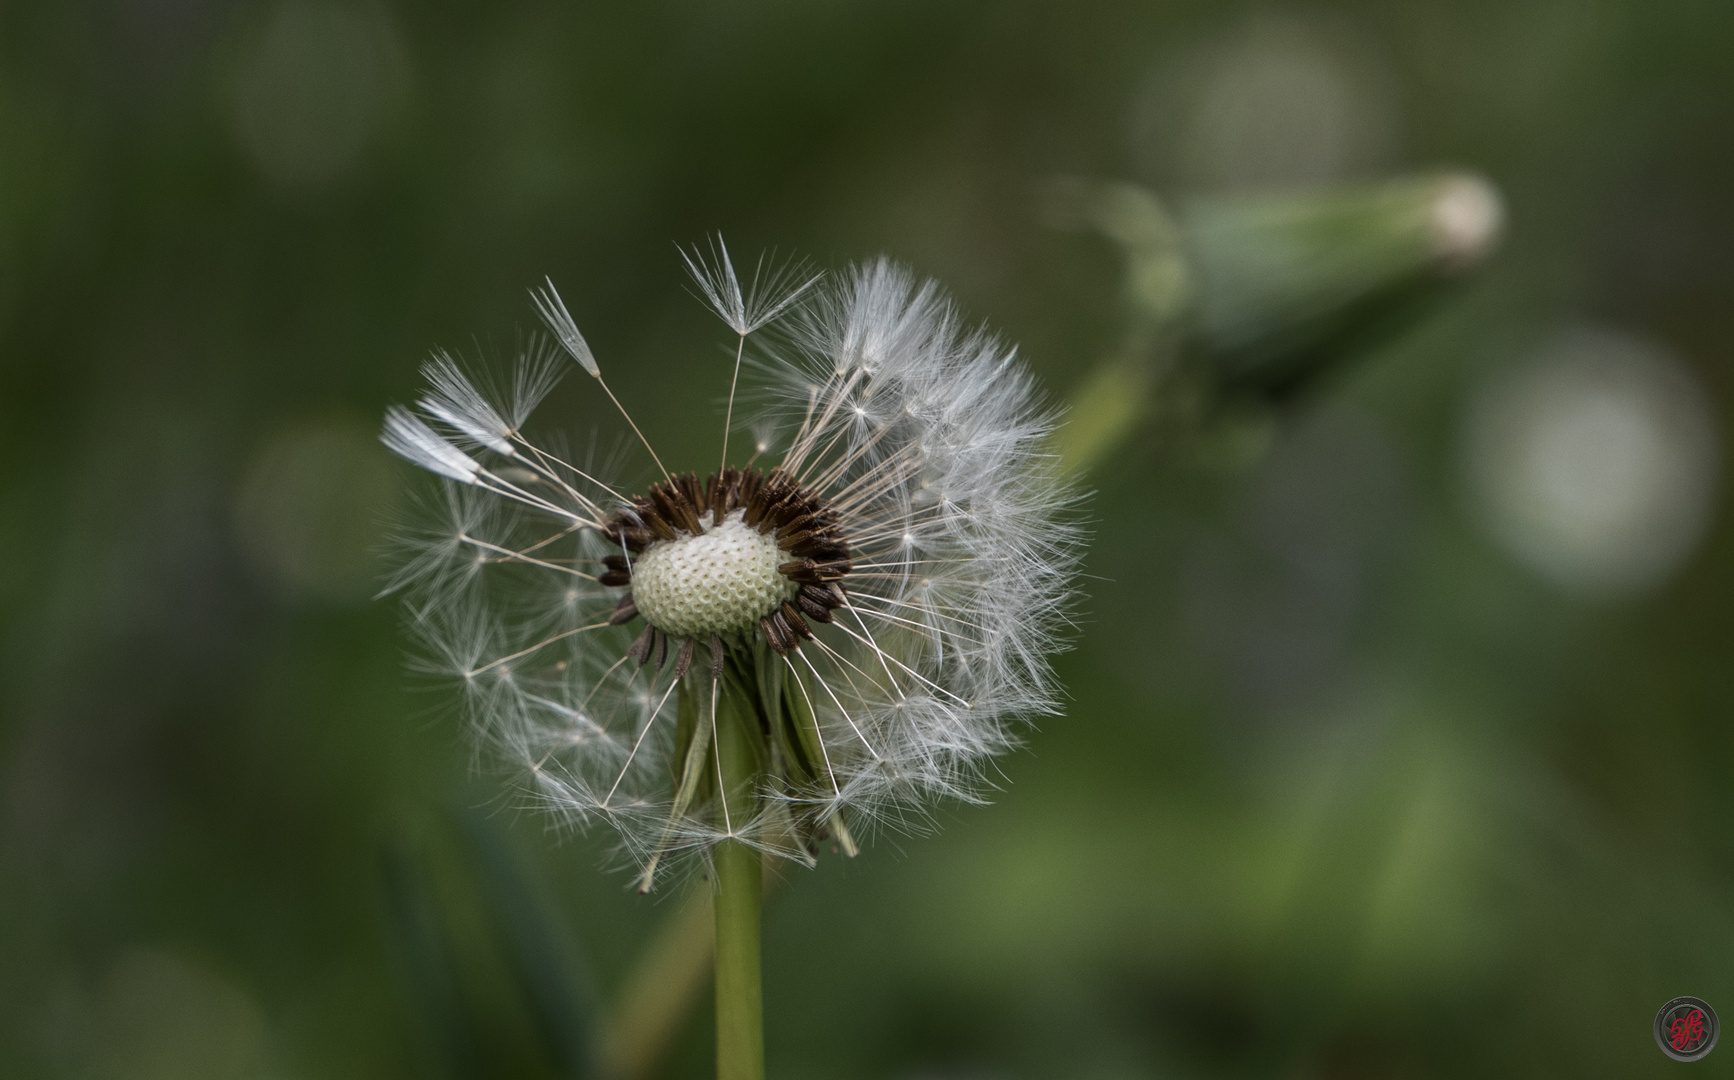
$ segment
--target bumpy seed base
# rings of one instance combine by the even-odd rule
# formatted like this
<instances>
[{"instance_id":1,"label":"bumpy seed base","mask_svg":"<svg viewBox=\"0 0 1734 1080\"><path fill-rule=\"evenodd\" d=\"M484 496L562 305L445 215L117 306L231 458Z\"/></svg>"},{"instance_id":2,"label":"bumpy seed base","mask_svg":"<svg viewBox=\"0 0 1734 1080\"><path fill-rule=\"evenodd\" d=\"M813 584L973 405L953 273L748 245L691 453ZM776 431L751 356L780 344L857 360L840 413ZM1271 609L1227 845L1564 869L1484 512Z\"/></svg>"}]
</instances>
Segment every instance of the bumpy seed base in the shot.
<instances>
[{"instance_id":1,"label":"bumpy seed base","mask_svg":"<svg viewBox=\"0 0 1734 1080\"><path fill-rule=\"evenodd\" d=\"M765 535L743 522L743 512L737 509L705 533L652 543L631 565L632 598L640 614L654 627L673 638L707 639L712 635L754 632L762 619L796 596L798 584L780 573L779 566L789 557L781 552L774 535Z\"/></svg>"},{"instance_id":2,"label":"bumpy seed base","mask_svg":"<svg viewBox=\"0 0 1734 1080\"><path fill-rule=\"evenodd\" d=\"M823 500L802 488L778 468L766 474L754 469L725 468L702 484L691 472L654 485L611 518L602 535L622 551L605 557L599 584L634 589L622 596L608 622L622 626L643 614L647 625L627 653L643 667L653 662L659 670L677 642L676 677L688 672L697 643L709 646L714 678L721 675L724 659L720 635L757 631L772 648L783 654L814 637L809 620L830 624L834 610L848 603L842 582L852 571L849 542L837 514ZM645 593L644 574L652 579Z\"/></svg>"}]
</instances>

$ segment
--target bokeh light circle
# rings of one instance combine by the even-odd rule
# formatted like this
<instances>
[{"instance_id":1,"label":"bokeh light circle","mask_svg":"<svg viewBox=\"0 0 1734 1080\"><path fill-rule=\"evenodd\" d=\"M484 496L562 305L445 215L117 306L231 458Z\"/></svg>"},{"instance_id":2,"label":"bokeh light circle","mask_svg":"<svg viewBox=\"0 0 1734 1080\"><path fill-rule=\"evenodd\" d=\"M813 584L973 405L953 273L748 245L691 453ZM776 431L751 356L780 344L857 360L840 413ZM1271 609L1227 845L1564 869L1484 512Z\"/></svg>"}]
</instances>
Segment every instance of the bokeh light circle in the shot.
<instances>
[{"instance_id":1,"label":"bokeh light circle","mask_svg":"<svg viewBox=\"0 0 1734 1080\"><path fill-rule=\"evenodd\" d=\"M1527 361L1488 380L1472 401L1463 448L1469 484L1480 517L1500 545L1523 564L1569 593L1591 599L1642 594L1666 580L1690 554L1706 530L1715 494L1719 446L1710 404L1699 382L1680 360L1656 343L1614 330L1581 326L1559 333Z\"/></svg>"}]
</instances>

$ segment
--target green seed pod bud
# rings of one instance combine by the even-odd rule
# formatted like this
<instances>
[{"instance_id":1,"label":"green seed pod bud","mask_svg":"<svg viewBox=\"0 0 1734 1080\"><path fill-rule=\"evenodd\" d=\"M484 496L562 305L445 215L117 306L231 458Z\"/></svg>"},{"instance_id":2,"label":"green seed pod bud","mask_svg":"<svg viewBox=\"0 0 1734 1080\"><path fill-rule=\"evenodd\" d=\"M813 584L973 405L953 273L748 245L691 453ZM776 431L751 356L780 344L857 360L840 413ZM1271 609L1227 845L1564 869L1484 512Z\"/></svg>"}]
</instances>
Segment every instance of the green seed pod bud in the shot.
<instances>
[{"instance_id":1,"label":"green seed pod bud","mask_svg":"<svg viewBox=\"0 0 1734 1080\"><path fill-rule=\"evenodd\" d=\"M1182 203L1174 214L1194 285L1187 337L1191 346L1228 391L1282 399L1301 388L1348 356L1411 321L1496 248L1503 224L1503 203L1491 183L1470 174L1450 174L1397 180L1364 187L1295 194L1198 199Z\"/></svg>"}]
</instances>

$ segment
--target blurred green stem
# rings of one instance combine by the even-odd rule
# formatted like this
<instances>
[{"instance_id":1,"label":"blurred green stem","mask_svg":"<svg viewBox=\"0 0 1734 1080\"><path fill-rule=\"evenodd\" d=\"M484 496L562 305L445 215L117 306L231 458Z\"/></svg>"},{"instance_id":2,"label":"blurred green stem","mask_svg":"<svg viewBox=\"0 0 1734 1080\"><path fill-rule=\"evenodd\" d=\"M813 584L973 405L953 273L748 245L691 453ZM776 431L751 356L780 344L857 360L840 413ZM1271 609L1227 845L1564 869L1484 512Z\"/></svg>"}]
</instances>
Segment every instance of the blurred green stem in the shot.
<instances>
[{"instance_id":1,"label":"blurred green stem","mask_svg":"<svg viewBox=\"0 0 1734 1080\"><path fill-rule=\"evenodd\" d=\"M607 1075L622 1080L641 1080L654 1075L670 1043L695 1007L711 970L714 953L714 911L708 897L690 897L668 920L630 976L606 1031L605 1053L609 1066Z\"/></svg>"},{"instance_id":2,"label":"blurred green stem","mask_svg":"<svg viewBox=\"0 0 1734 1080\"><path fill-rule=\"evenodd\" d=\"M1145 417L1149 408L1149 393L1154 377L1149 365L1134 356L1109 359L1097 367L1074 395L1064 424L1052 433L1049 449L1059 458L1061 468L1070 473L1082 473L1096 465L1119 447Z\"/></svg>"},{"instance_id":3,"label":"blurred green stem","mask_svg":"<svg viewBox=\"0 0 1734 1080\"><path fill-rule=\"evenodd\" d=\"M760 945L762 885L761 856L757 850L735 840L725 840L715 848L715 932L716 1064L718 1080L763 1080L764 1064ZM735 709L719 708L717 718L717 752L722 780L725 829L735 820L747 821L752 815L759 770L758 753L744 719ZM733 698L724 692L725 704Z\"/></svg>"}]
</instances>

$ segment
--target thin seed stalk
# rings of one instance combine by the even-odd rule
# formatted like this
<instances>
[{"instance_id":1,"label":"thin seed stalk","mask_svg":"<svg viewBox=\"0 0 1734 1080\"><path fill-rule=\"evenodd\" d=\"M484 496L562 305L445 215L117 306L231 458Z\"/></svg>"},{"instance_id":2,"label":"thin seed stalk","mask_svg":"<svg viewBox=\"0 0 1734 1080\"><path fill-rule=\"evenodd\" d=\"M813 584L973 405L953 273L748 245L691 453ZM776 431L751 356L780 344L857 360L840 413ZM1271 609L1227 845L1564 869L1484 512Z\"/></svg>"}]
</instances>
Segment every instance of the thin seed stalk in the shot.
<instances>
[{"instance_id":1,"label":"thin seed stalk","mask_svg":"<svg viewBox=\"0 0 1734 1080\"><path fill-rule=\"evenodd\" d=\"M718 1080L764 1080L764 1058L760 946L762 883L761 857L756 848L728 839L716 846L713 854L716 882L714 902L716 954L715 981ZM761 759L756 717L751 705L725 689L718 704L716 745L728 820L737 823L749 820L755 811Z\"/></svg>"}]
</instances>

